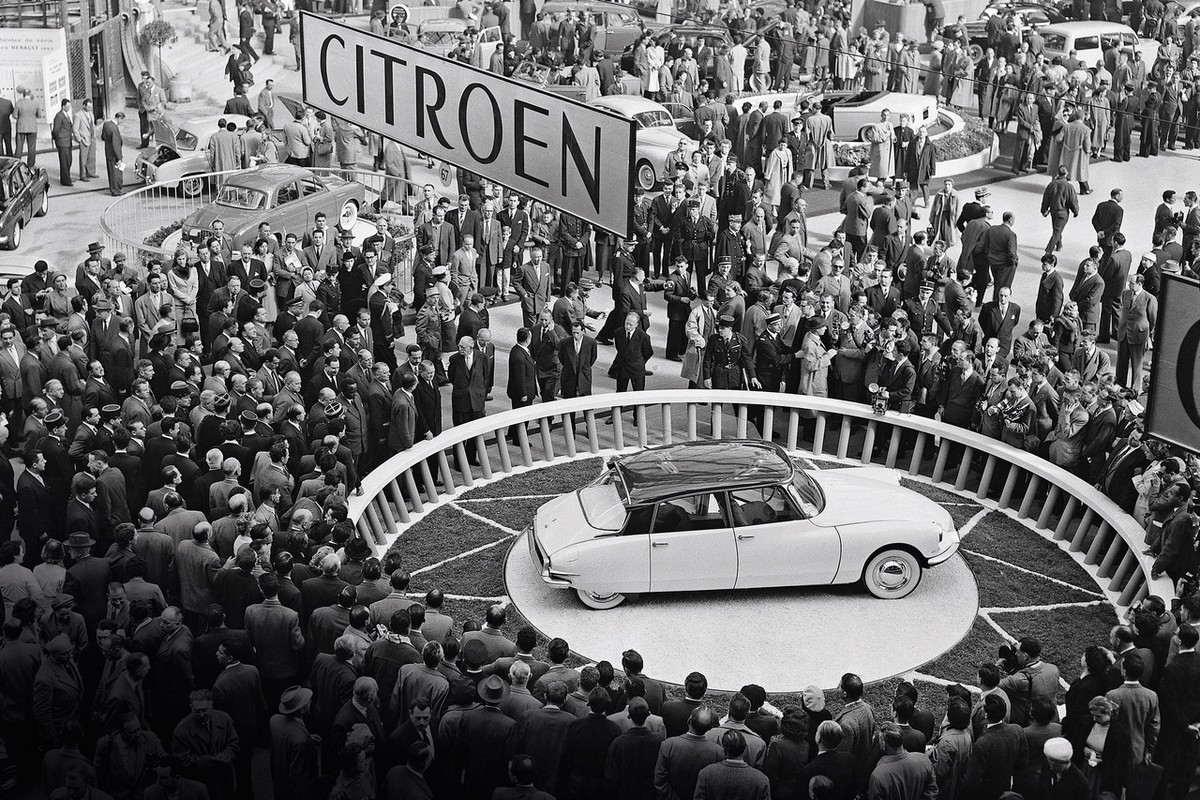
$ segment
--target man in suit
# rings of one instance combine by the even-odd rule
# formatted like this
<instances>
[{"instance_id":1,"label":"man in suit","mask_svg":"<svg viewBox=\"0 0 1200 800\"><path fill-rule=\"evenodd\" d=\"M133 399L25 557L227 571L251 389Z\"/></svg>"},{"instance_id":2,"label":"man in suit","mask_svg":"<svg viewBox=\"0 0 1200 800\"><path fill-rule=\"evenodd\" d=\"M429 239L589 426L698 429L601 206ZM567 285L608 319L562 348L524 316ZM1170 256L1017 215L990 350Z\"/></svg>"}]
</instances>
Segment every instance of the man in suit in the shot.
<instances>
[{"instance_id":1,"label":"man in suit","mask_svg":"<svg viewBox=\"0 0 1200 800\"><path fill-rule=\"evenodd\" d=\"M539 312L538 326L531 331L530 350L537 369L537 377L542 402L552 402L557 394L559 371L559 343L568 336L565 330L553 322L551 309L545 308Z\"/></svg>"},{"instance_id":2,"label":"man in suit","mask_svg":"<svg viewBox=\"0 0 1200 800\"><path fill-rule=\"evenodd\" d=\"M1116 233L1120 232L1123 220L1124 210L1121 204L1123 197L1122 189L1117 188L1110 191L1110 199L1098 204L1091 221L1099 242L1104 249L1105 256L1111 253L1114 245L1113 238Z\"/></svg>"},{"instance_id":3,"label":"man in suit","mask_svg":"<svg viewBox=\"0 0 1200 800\"><path fill-rule=\"evenodd\" d=\"M983 705L987 723L982 733L971 746L967 769L961 785L966 796L989 800L994 800L1010 788L1012 779L1025 765L1028 759L1027 745L1024 733L1020 726L1004 722L1009 707L999 695L993 694L985 696Z\"/></svg>"},{"instance_id":4,"label":"man in suit","mask_svg":"<svg viewBox=\"0 0 1200 800\"><path fill-rule=\"evenodd\" d=\"M1132 255L1125 247L1126 240L1124 234L1118 231L1113 235L1111 248L1100 261L1098 272L1104 284L1101 300L1100 327L1097 339L1099 343L1108 343L1117 330L1121 309L1121 296L1127 286L1132 265Z\"/></svg>"},{"instance_id":5,"label":"man in suit","mask_svg":"<svg viewBox=\"0 0 1200 800\"><path fill-rule=\"evenodd\" d=\"M1063 277L1057 271L1057 256L1052 253L1047 253L1041 257L1041 274L1035 306L1035 317L1045 323L1049 323L1056 318L1061 311L1064 297Z\"/></svg>"},{"instance_id":6,"label":"man in suit","mask_svg":"<svg viewBox=\"0 0 1200 800\"><path fill-rule=\"evenodd\" d=\"M558 356L561 367L560 382L561 392L564 399L568 398L588 396L592 395L592 368L597 358L597 349L595 340L585 335L584 327L582 321L577 320L572 322L571 336L559 341Z\"/></svg>"},{"instance_id":7,"label":"man in suit","mask_svg":"<svg viewBox=\"0 0 1200 800\"><path fill-rule=\"evenodd\" d=\"M510 352L508 370L508 381L506 393L511 401L514 410L531 405L538 393L537 368L530 350L530 345L532 332L528 328L522 327L517 330L516 343ZM510 441L514 444L519 444L515 426L509 430Z\"/></svg>"},{"instance_id":8,"label":"man in suit","mask_svg":"<svg viewBox=\"0 0 1200 800\"><path fill-rule=\"evenodd\" d=\"M842 227L846 240L850 244L856 260L861 259L867 244L868 225L874 204L865 191L870 181L865 177L860 177L857 181L856 189L846 197L843 210L845 214Z\"/></svg>"},{"instance_id":9,"label":"man in suit","mask_svg":"<svg viewBox=\"0 0 1200 800\"><path fill-rule=\"evenodd\" d=\"M1044 743L1042 751L1044 755L1040 769L1031 769L1018 776L1014 783L1014 788L1021 796L1030 800L1081 800L1090 796L1089 781L1079 768L1072 763L1074 748L1066 738L1055 736ZM1037 761L1037 753L1030 752L1030 761Z\"/></svg>"},{"instance_id":10,"label":"man in suit","mask_svg":"<svg viewBox=\"0 0 1200 800\"><path fill-rule=\"evenodd\" d=\"M124 111L118 111L111 120L106 120L101 129L101 139L104 143L106 168L109 192L113 196L120 196L123 192L124 171L123 152L123 138L119 127L125 117Z\"/></svg>"},{"instance_id":11,"label":"man in suit","mask_svg":"<svg viewBox=\"0 0 1200 800\"><path fill-rule=\"evenodd\" d=\"M614 313L618 315L618 320L623 320L628 313L637 313L641 321L641 326L645 329L649 327L649 320L646 308L647 304L646 294L644 286L645 272L642 268L637 267L620 288Z\"/></svg>"},{"instance_id":12,"label":"man in suit","mask_svg":"<svg viewBox=\"0 0 1200 800\"><path fill-rule=\"evenodd\" d=\"M1093 335L1097 334L1100 325L1102 298L1105 287L1104 280L1098 275L1098 263L1090 258L1082 263L1082 276L1070 290L1069 299L1077 305L1081 331L1090 331Z\"/></svg>"},{"instance_id":13,"label":"man in suit","mask_svg":"<svg viewBox=\"0 0 1200 800\"><path fill-rule=\"evenodd\" d=\"M51 138L57 150L60 174L60 185L65 186L72 186L71 171L74 142L73 117L70 99L62 99L60 111L55 115L51 129Z\"/></svg>"},{"instance_id":14,"label":"man in suit","mask_svg":"<svg viewBox=\"0 0 1200 800\"><path fill-rule=\"evenodd\" d=\"M1120 317L1117 328L1117 364L1116 379L1118 383L1141 393L1143 364L1147 349L1153 337L1157 319L1157 299L1144 289L1144 275L1135 275L1130 282L1130 287L1122 292ZM0 356L0 372L5 368ZM1125 378L1132 372L1127 383Z\"/></svg>"},{"instance_id":15,"label":"man in suit","mask_svg":"<svg viewBox=\"0 0 1200 800\"><path fill-rule=\"evenodd\" d=\"M1011 301L1011 287L1001 287L997 292L998 300L984 303L979 316L979 323L985 337L998 339L1000 346L1000 354L1007 359L1011 352L1015 329L1020 320L1021 310L1019 305Z\"/></svg>"},{"instance_id":16,"label":"man in suit","mask_svg":"<svg viewBox=\"0 0 1200 800\"><path fill-rule=\"evenodd\" d=\"M432 220L419 227L417 231L417 238L418 248L422 248L428 245L433 247L434 263L439 266L448 265L452 254L458 247L458 241L455 228L445 220L445 207L440 205L434 208Z\"/></svg>"},{"instance_id":17,"label":"man in suit","mask_svg":"<svg viewBox=\"0 0 1200 800\"><path fill-rule=\"evenodd\" d=\"M940 402L942 413L941 420L945 423L968 429L970 428L974 412L984 387L984 380L975 370L973 355L968 351L959 356L957 363L951 367L948 378L942 386Z\"/></svg>"},{"instance_id":18,"label":"man in suit","mask_svg":"<svg viewBox=\"0 0 1200 800\"><path fill-rule=\"evenodd\" d=\"M476 350L474 339L464 336L459 340L458 351L449 358L448 376L452 387L451 399L452 423L457 425L481 418L484 413L486 394L486 366Z\"/></svg>"},{"instance_id":19,"label":"man in suit","mask_svg":"<svg viewBox=\"0 0 1200 800\"><path fill-rule=\"evenodd\" d=\"M1138 652L1126 652L1121 662L1121 673L1124 683L1106 693L1106 698L1118 706L1117 714L1128 726L1131 749L1131 762L1136 765L1148 761L1155 751L1160 727L1160 701L1156 693L1142 685L1143 674L1148 670L1144 659Z\"/></svg>"},{"instance_id":20,"label":"man in suit","mask_svg":"<svg viewBox=\"0 0 1200 800\"><path fill-rule=\"evenodd\" d=\"M982 245L986 255L986 261L994 281L994 293L993 300L998 300L1000 288L1011 287L1015 275L1018 262L1017 237L1013 227L1016 218L1012 211L1003 213L1001 225L992 225L985 235Z\"/></svg>"},{"instance_id":21,"label":"man in suit","mask_svg":"<svg viewBox=\"0 0 1200 800\"><path fill-rule=\"evenodd\" d=\"M544 249L535 243L530 249L530 261L521 267L518 279L514 282L513 289L521 299L522 323L524 327L533 328L536 320L550 300L552 278L550 266L544 259Z\"/></svg>"},{"instance_id":22,"label":"man in suit","mask_svg":"<svg viewBox=\"0 0 1200 800\"><path fill-rule=\"evenodd\" d=\"M1200 637L1193 625L1185 623L1179 626L1175 634L1179 644L1178 654L1169 661L1164 669L1158 692L1161 711L1161 726L1155 760L1166 768L1164 780L1168 787L1167 796L1177 800L1186 800L1197 762L1197 749L1192 727L1200 722L1200 661L1195 650Z\"/></svg>"},{"instance_id":23,"label":"man in suit","mask_svg":"<svg viewBox=\"0 0 1200 800\"><path fill-rule=\"evenodd\" d=\"M616 392L623 392L629 390L640 391L645 389L646 363L653 355L653 347L648 334L640 325L641 318L637 313L631 312L626 315L622 328L617 331L615 338L615 346L616 352L611 372L616 379Z\"/></svg>"},{"instance_id":24,"label":"man in suit","mask_svg":"<svg viewBox=\"0 0 1200 800\"><path fill-rule=\"evenodd\" d=\"M1049 254L1062 249L1062 234L1070 216L1078 217L1079 213L1078 197L1075 188L1067 177L1068 171L1066 167L1060 166L1056 176L1047 186L1043 193L1041 208L1042 216L1050 218L1052 225L1052 233L1044 251Z\"/></svg>"}]
</instances>

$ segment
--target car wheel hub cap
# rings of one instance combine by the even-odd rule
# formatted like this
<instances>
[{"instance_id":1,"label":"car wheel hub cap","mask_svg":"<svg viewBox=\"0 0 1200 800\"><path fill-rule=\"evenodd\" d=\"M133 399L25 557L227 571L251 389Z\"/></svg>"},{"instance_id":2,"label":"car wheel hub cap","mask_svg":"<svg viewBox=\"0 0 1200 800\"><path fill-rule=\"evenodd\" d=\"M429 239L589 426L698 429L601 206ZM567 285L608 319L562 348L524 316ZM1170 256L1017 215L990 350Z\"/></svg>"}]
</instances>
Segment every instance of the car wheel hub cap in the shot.
<instances>
[{"instance_id":1,"label":"car wheel hub cap","mask_svg":"<svg viewBox=\"0 0 1200 800\"><path fill-rule=\"evenodd\" d=\"M889 559L882 562L877 569L877 578L879 585L889 590L898 590L903 588L910 582L910 574L907 564L897 559Z\"/></svg>"}]
</instances>

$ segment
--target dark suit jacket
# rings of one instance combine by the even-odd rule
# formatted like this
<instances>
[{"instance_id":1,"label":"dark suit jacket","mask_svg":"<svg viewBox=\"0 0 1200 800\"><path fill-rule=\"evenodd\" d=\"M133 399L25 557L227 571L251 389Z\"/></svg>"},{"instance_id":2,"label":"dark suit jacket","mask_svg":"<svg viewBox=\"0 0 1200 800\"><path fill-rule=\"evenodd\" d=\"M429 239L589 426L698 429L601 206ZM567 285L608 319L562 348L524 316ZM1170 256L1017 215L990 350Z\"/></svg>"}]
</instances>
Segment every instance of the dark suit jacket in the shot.
<instances>
[{"instance_id":1,"label":"dark suit jacket","mask_svg":"<svg viewBox=\"0 0 1200 800\"><path fill-rule=\"evenodd\" d=\"M991 227L984 236L984 244L988 266L994 269L1016 268L1018 261L1017 238L1015 231L1007 225L999 224Z\"/></svg>"},{"instance_id":2,"label":"dark suit jacket","mask_svg":"<svg viewBox=\"0 0 1200 800\"><path fill-rule=\"evenodd\" d=\"M983 304L979 317L979 324L986 337L999 339L1000 344L1000 353L1006 356L1010 353L1015 330L1019 322L1021 313L1021 307L1010 300L1006 312L1002 314L998 303L993 301Z\"/></svg>"},{"instance_id":3,"label":"dark suit jacket","mask_svg":"<svg viewBox=\"0 0 1200 800\"><path fill-rule=\"evenodd\" d=\"M856 790L856 763L853 754L847 751L835 750L817 754L813 759L801 768L799 782L801 786L807 787L813 777L822 776L829 778L834 787L831 797L835 800L852 800Z\"/></svg>"},{"instance_id":4,"label":"dark suit jacket","mask_svg":"<svg viewBox=\"0 0 1200 800\"><path fill-rule=\"evenodd\" d=\"M528 349L514 345L510 352L508 372L507 396L515 402L519 402L522 398L527 398L530 403L538 393L538 389L536 377L537 370L532 356Z\"/></svg>"},{"instance_id":5,"label":"dark suit jacket","mask_svg":"<svg viewBox=\"0 0 1200 800\"><path fill-rule=\"evenodd\" d=\"M641 327L636 327L631 335L626 333L624 326L617 330L614 336L616 351L613 364L613 369L617 378L631 378L643 375L647 361L653 356L653 348L648 334Z\"/></svg>"},{"instance_id":6,"label":"dark suit jacket","mask_svg":"<svg viewBox=\"0 0 1200 800\"><path fill-rule=\"evenodd\" d=\"M949 379L945 383L941 400L942 408L942 422L966 428L970 427L971 420L984 385L984 380L978 373L973 371L970 377L964 380L960 369L952 369Z\"/></svg>"},{"instance_id":7,"label":"dark suit jacket","mask_svg":"<svg viewBox=\"0 0 1200 800\"><path fill-rule=\"evenodd\" d=\"M1102 244L1111 247L1113 235L1121 230L1124 212L1123 208L1116 200L1110 199L1098 204L1091 221L1094 228Z\"/></svg>"},{"instance_id":8,"label":"dark suit jacket","mask_svg":"<svg viewBox=\"0 0 1200 800\"><path fill-rule=\"evenodd\" d=\"M471 367L468 371L464 356L460 353L455 353L449 358L447 374L452 386L451 399L452 410L457 413L471 413L482 414L485 406L487 390L486 383L486 365L483 358L477 352L473 357Z\"/></svg>"},{"instance_id":9,"label":"dark suit jacket","mask_svg":"<svg viewBox=\"0 0 1200 800\"><path fill-rule=\"evenodd\" d=\"M1062 308L1064 295L1063 278L1058 272L1054 272L1043 276L1039 281L1039 285L1035 308L1037 318L1048 322L1058 315Z\"/></svg>"},{"instance_id":10,"label":"dark suit jacket","mask_svg":"<svg viewBox=\"0 0 1200 800\"><path fill-rule=\"evenodd\" d=\"M1010 787L1012 776L1023 768L1027 760L1027 746L1023 730L1019 726L1009 723L1001 723L985 729L972 745L966 773L963 778L962 789L966 795L984 800L995 800Z\"/></svg>"},{"instance_id":11,"label":"dark suit jacket","mask_svg":"<svg viewBox=\"0 0 1200 800\"><path fill-rule=\"evenodd\" d=\"M620 288L615 311L618 321L623 322L625 315L633 311L640 315L642 328L648 328L649 322L646 313L646 292L645 285L635 289L631 281L626 281Z\"/></svg>"},{"instance_id":12,"label":"dark suit jacket","mask_svg":"<svg viewBox=\"0 0 1200 800\"><path fill-rule=\"evenodd\" d=\"M597 346L594 339L584 335L577 356L573 336L568 336L560 341L558 347L558 355L561 366L560 385L563 397L567 398L592 395L592 377L591 370L597 358Z\"/></svg>"},{"instance_id":13,"label":"dark suit jacket","mask_svg":"<svg viewBox=\"0 0 1200 800\"><path fill-rule=\"evenodd\" d=\"M439 435L442 431L441 405L440 394L437 388L423 381L419 381L414 393L417 416L415 436L417 440L422 440L427 432L435 436Z\"/></svg>"}]
</instances>

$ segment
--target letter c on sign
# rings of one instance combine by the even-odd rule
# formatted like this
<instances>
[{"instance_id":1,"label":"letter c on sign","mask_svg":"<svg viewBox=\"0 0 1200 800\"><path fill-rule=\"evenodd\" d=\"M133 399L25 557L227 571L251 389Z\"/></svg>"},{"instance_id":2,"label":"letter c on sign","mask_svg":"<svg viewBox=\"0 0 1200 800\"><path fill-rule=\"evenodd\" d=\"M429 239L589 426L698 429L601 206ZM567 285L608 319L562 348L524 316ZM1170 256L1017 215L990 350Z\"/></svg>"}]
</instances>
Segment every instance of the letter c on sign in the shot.
<instances>
[{"instance_id":1,"label":"letter c on sign","mask_svg":"<svg viewBox=\"0 0 1200 800\"><path fill-rule=\"evenodd\" d=\"M1182 407L1193 425L1200 427L1200 410L1197 406L1195 382L1197 359L1200 354L1200 322L1192 325L1181 341L1179 349L1179 360L1176 373L1177 389Z\"/></svg>"},{"instance_id":2,"label":"letter c on sign","mask_svg":"<svg viewBox=\"0 0 1200 800\"><path fill-rule=\"evenodd\" d=\"M345 50L345 42L341 37L335 34L331 34L322 43L320 51L320 69L322 81L326 94L332 102L339 106L345 105L348 101L348 97L339 98L335 96L329 82L328 53L330 45L334 40Z\"/></svg>"}]
</instances>

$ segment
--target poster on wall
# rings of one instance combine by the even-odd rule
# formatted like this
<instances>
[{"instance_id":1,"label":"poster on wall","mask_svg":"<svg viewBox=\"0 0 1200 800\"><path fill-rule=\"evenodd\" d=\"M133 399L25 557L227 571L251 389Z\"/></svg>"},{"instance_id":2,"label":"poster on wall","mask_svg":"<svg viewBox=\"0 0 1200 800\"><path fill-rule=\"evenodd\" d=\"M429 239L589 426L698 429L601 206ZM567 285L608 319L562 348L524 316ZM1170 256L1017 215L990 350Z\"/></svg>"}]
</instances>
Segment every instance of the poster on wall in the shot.
<instances>
[{"instance_id":1,"label":"poster on wall","mask_svg":"<svg viewBox=\"0 0 1200 800\"><path fill-rule=\"evenodd\" d=\"M26 89L32 92L33 97L42 107L48 123L57 111L60 100L70 95L66 37L63 29L36 29L0 28L0 95L15 102L17 89ZM53 97L49 96L52 88L59 93ZM46 69L52 70L52 75L47 79Z\"/></svg>"}]
</instances>

